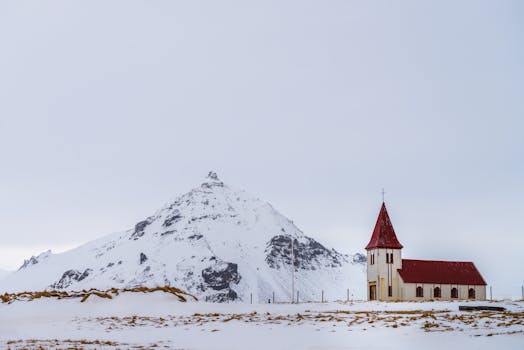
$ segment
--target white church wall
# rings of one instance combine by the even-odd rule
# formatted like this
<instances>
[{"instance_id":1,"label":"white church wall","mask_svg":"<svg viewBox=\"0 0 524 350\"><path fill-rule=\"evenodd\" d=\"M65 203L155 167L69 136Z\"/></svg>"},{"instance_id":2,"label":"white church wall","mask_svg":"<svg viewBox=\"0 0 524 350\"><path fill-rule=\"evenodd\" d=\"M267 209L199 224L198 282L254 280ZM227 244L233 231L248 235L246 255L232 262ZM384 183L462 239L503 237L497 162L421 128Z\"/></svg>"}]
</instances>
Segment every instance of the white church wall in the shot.
<instances>
[{"instance_id":1,"label":"white church wall","mask_svg":"<svg viewBox=\"0 0 524 350\"><path fill-rule=\"evenodd\" d=\"M369 282L376 283L377 287L377 296L379 300L400 300L400 293L398 269L401 269L402 265L402 258L400 249L375 248L367 251L367 259L368 300L370 299L369 292ZM393 255L393 263L391 264L387 263L386 257L388 253ZM392 297L388 296L388 286L392 285ZM371 256L374 255L374 264L371 264Z\"/></svg>"},{"instance_id":2,"label":"white church wall","mask_svg":"<svg viewBox=\"0 0 524 350\"><path fill-rule=\"evenodd\" d=\"M403 283L402 280L400 284L401 292L401 300L415 301L419 300L468 300L469 290L472 287L475 291L475 300L486 300L486 286L473 285L462 285L440 284L410 283ZM439 298L434 297L434 288L438 286L441 290L441 297ZM423 287L423 297L416 297L416 287ZM458 289L458 298L451 298L451 291L454 287Z\"/></svg>"}]
</instances>

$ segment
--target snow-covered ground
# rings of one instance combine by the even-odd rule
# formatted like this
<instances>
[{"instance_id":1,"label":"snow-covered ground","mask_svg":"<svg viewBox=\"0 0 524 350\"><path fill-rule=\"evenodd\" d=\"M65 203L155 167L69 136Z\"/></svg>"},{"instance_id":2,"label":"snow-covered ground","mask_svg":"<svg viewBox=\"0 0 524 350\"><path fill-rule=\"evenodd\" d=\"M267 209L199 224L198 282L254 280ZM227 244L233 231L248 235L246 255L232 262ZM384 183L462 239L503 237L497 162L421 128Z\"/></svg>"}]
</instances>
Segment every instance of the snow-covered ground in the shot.
<instances>
[{"instance_id":1,"label":"snow-covered ground","mask_svg":"<svg viewBox=\"0 0 524 350\"><path fill-rule=\"evenodd\" d=\"M136 293L124 293L111 300L91 297L82 303L77 299L60 300L45 298L30 301L16 301L10 304L0 303L0 348L66 348L71 347L91 349L141 348L212 349L408 349L522 349L524 345L524 302L503 301L495 302L427 302L423 303L339 302L291 304L264 304L180 302L171 294L157 292L148 294ZM459 312L458 306L465 303L470 305L483 304L506 307L507 312Z\"/></svg>"}]
</instances>

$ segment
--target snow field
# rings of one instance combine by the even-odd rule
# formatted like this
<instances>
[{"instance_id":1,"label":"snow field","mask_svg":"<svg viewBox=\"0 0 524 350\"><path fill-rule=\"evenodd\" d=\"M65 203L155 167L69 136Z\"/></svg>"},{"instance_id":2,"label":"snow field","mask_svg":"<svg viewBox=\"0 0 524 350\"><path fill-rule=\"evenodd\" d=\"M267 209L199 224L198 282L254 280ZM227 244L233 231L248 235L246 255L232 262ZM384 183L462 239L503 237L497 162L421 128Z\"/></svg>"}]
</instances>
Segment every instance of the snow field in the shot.
<instances>
[{"instance_id":1,"label":"snow field","mask_svg":"<svg viewBox=\"0 0 524 350\"><path fill-rule=\"evenodd\" d=\"M500 301L488 304L505 307L507 312L460 312L457 307L464 302L411 302L393 303L356 301L346 302L285 304L265 304L182 302L172 295L160 292L146 294L138 293L124 293L113 299L104 299L93 296L82 303L77 300L38 299L30 302L16 301L10 304L0 304L0 346L13 349L41 347L51 349L73 347L88 349L157 348L196 349L372 349L423 348L427 349L460 348L490 349L496 346L508 349L521 349L524 342L524 302ZM465 302L469 305L480 305L482 302Z\"/></svg>"}]
</instances>

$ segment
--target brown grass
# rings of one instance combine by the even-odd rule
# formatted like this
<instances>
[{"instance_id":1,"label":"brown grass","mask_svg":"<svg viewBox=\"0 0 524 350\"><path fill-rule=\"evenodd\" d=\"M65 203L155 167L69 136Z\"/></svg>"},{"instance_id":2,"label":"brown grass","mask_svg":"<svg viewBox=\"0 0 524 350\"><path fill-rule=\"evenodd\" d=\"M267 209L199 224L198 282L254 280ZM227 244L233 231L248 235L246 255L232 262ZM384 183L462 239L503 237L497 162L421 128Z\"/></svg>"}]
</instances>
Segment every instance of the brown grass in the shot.
<instances>
[{"instance_id":1,"label":"brown grass","mask_svg":"<svg viewBox=\"0 0 524 350\"><path fill-rule=\"evenodd\" d=\"M0 296L0 302L9 304L18 301L31 301L42 298L69 299L74 299L81 298L80 302L85 302L89 297L94 296L106 299L111 299L123 292L138 293L151 293L159 291L171 294L177 297L180 302L186 302L189 298L195 301L199 300L194 296L177 288L169 286L160 286L156 287L142 287L119 289L113 288L106 290L93 289L78 291L59 291L55 290L36 292L6 293Z\"/></svg>"}]
</instances>

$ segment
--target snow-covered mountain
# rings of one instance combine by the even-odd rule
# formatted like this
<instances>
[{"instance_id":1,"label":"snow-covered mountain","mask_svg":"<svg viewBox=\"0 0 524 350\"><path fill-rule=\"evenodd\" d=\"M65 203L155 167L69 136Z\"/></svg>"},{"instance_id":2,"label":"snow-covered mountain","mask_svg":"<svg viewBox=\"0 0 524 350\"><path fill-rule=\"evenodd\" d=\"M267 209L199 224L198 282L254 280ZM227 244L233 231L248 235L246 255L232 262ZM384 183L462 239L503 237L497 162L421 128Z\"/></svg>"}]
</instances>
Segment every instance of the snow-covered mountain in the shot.
<instances>
[{"instance_id":1,"label":"snow-covered mountain","mask_svg":"<svg viewBox=\"0 0 524 350\"><path fill-rule=\"evenodd\" d=\"M11 274L0 282L0 292L54 289L76 290L92 288L105 289L113 287L124 288L143 285L147 286L168 285L183 289L203 300L216 301L251 301L266 301L274 296L277 301L289 301L291 293L291 282L292 240L294 249L295 287L301 300L320 300L322 289L328 299L345 299L347 288L354 299L364 297L365 285L364 267L365 258L362 254L345 255L324 246L298 229L293 222L279 213L270 205L243 191L233 189L223 183L214 172L210 172L204 183L166 205L153 215L136 224L133 229L104 237L63 253L53 254L49 251L26 260L18 271Z\"/></svg>"}]
</instances>

